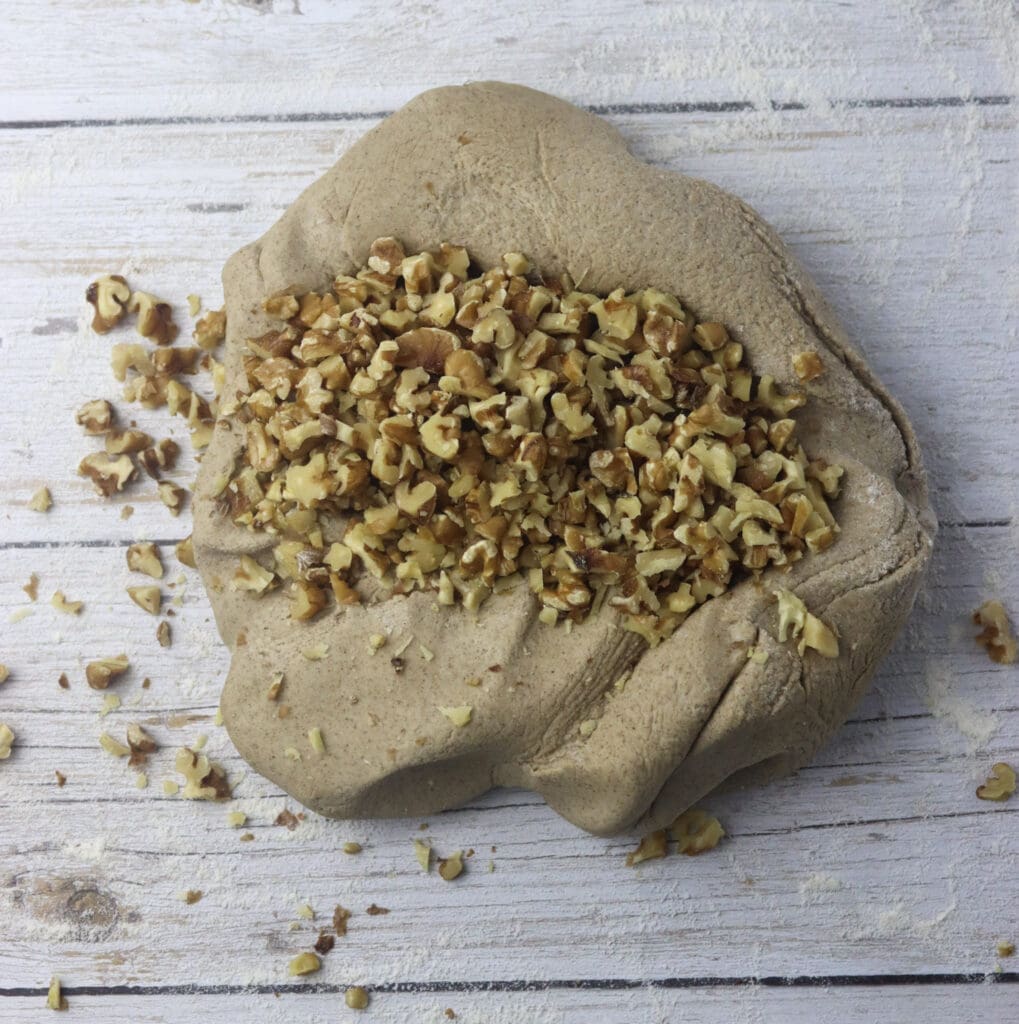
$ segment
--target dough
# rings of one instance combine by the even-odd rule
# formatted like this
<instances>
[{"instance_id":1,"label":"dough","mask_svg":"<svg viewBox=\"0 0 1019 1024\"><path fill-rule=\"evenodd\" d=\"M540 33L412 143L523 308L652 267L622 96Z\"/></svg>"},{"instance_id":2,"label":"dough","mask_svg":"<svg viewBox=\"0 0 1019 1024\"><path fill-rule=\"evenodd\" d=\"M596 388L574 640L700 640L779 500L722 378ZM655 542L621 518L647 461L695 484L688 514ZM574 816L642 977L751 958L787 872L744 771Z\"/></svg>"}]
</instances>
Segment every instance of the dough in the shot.
<instances>
[{"instance_id":1,"label":"dough","mask_svg":"<svg viewBox=\"0 0 1019 1024\"><path fill-rule=\"evenodd\" d=\"M232 661L222 698L223 719L238 750L254 768L324 816L353 818L426 815L477 796L495 785L537 790L566 819L596 834L612 834L639 821L658 828L723 782L753 783L799 768L853 709L912 606L935 532L916 440L907 419L852 347L818 292L770 228L746 205L710 184L643 164L608 123L546 94L497 82L425 92L369 133L300 197L263 238L234 254L223 271L228 321L226 395L243 385L243 341L270 329L260 300L284 288L319 289L363 263L372 240L392 234L414 252L447 241L466 245L481 266L496 265L504 252L523 251L546 273L568 271L591 291L649 286L673 293L701 319L723 321L746 348L753 370L795 387L791 355L813 349L821 353L827 372L808 386L810 402L796 414L808 454L846 467L845 485L836 510L842 533L832 548L799 561L789 575L766 574L764 587L747 580L694 612L670 639L651 650L607 609L569 632L536 622L533 596L523 588L485 603L477 616L420 592L294 624L287 617L288 599L281 590L259 600L227 588L241 554L269 553L273 538L238 528L215 512L215 482L230 470L244 435L234 422L220 423L202 465L195 498L195 556ZM830 660L779 642L773 588L788 587L840 635L841 656ZM401 675L367 641L377 633L412 640ZM471 703L471 725L458 729L436 709ZM285 719L265 694L277 672L284 672ZM605 704L597 729L585 738L577 727ZM327 751L317 757L306 736L320 727ZM601 697L627 671L626 688L607 703ZM747 658L748 641L769 656L764 663ZM303 652L318 644L326 656L310 661ZM468 690L463 681L481 675L482 686Z\"/></svg>"}]
</instances>

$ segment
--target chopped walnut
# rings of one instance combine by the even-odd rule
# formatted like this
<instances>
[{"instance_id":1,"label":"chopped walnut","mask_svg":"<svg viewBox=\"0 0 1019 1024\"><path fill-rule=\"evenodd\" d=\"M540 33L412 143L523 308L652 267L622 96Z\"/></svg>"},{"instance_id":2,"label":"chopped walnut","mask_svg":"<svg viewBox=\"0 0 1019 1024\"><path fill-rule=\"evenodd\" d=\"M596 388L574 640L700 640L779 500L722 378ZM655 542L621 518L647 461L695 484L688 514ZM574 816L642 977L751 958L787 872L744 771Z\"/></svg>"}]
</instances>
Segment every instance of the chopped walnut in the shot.
<instances>
[{"instance_id":1,"label":"chopped walnut","mask_svg":"<svg viewBox=\"0 0 1019 1024\"><path fill-rule=\"evenodd\" d=\"M469 724L472 718L473 710L472 705L463 705L452 707L439 707L439 711L455 726L460 727L464 727Z\"/></svg>"},{"instance_id":2,"label":"chopped walnut","mask_svg":"<svg viewBox=\"0 0 1019 1024\"><path fill-rule=\"evenodd\" d=\"M38 590L39 578L36 573L31 573L29 580L22 588L31 601L36 601L38 596ZM3 681L2 671L0 671L0 682Z\"/></svg>"},{"instance_id":3,"label":"chopped walnut","mask_svg":"<svg viewBox=\"0 0 1019 1024\"><path fill-rule=\"evenodd\" d=\"M307 952L303 952L292 959L289 964L289 973L291 977L304 976L317 972L321 967L321 960L315 953Z\"/></svg>"},{"instance_id":4,"label":"chopped walnut","mask_svg":"<svg viewBox=\"0 0 1019 1024\"><path fill-rule=\"evenodd\" d=\"M162 502L169 510L172 516L177 517L183 507L189 492L184 488L169 482L163 481L157 485L158 496Z\"/></svg>"},{"instance_id":5,"label":"chopped walnut","mask_svg":"<svg viewBox=\"0 0 1019 1024\"><path fill-rule=\"evenodd\" d=\"M183 902L189 905L193 905L200 901L204 894L201 890L187 890L181 893L181 898Z\"/></svg>"},{"instance_id":6,"label":"chopped walnut","mask_svg":"<svg viewBox=\"0 0 1019 1024\"><path fill-rule=\"evenodd\" d=\"M154 479L158 479L161 471L165 469L172 469L175 465L180 452L179 446L171 438L163 438L154 445L144 449L139 456L139 461L147 474Z\"/></svg>"},{"instance_id":7,"label":"chopped walnut","mask_svg":"<svg viewBox=\"0 0 1019 1024\"><path fill-rule=\"evenodd\" d=\"M62 992L60 980L58 976L54 976L51 980L47 994L47 1000L46 1005L48 1009L59 1011L66 1011L69 1007L68 1001Z\"/></svg>"},{"instance_id":8,"label":"chopped walnut","mask_svg":"<svg viewBox=\"0 0 1019 1024\"><path fill-rule=\"evenodd\" d=\"M363 848L362 845L356 842L345 842L342 847L342 851L346 854L351 855L356 855L362 852Z\"/></svg>"},{"instance_id":9,"label":"chopped walnut","mask_svg":"<svg viewBox=\"0 0 1019 1024\"><path fill-rule=\"evenodd\" d=\"M831 629L808 611L803 601L787 589L781 589L774 592L778 602L779 623L778 640L783 643L789 638L800 638L796 648L802 657L807 647L817 650L823 657L838 658L839 648L837 638Z\"/></svg>"},{"instance_id":10,"label":"chopped walnut","mask_svg":"<svg viewBox=\"0 0 1019 1024\"><path fill-rule=\"evenodd\" d=\"M353 986L346 989L345 996L345 1002L348 1008L359 1010L363 1010L368 1007L370 1000L367 990L360 986Z\"/></svg>"},{"instance_id":11,"label":"chopped walnut","mask_svg":"<svg viewBox=\"0 0 1019 1024\"><path fill-rule=\"evenodd\" d=\"M0 722L0 760L5 760L9 758L11 753L15 737L13 730L5 722Z\"/></svg>"},{"instance_id":12,"label":"chopped walnut","mask_svg":"<svg viewBox=\"0 0 1019 1024\"><path fill-rule=\"evenodd\" d=\"M156 579L161 579L164 574L164 570L158 549L154 543L148 542L132 543L127 549L126 554L127 563L129 570L142 573Z\"/></svg>"},{"instance_id":13,"label":"chopped walnut","mask_svg":"<svg viewBox=\"0 0 1019 1024\"><path fill-rule=\"evenodd\" d=\"M335 947L335 936L321 930L314 945L315 950L319 955L324 955L330 952Z\"/></svg>"},{"instance_id":14,"label":"chopped walnut","mask_svg":"<svg viewBox=\"0 0 1019 1024\"><path fill-rule=\"evenodd\" d=\"M103 732L99 738L99 743L103 750L115 757L128 757L131 753L130 748L112 737L109 733Z\"/></svg>"},{"instance_id":15,"label":"chopped walnut","mask_svg":"<svg viewBox=\"0 0 1019 1024\"><path fill-rule=\"evenodd\" d=\"M694 856L714 848L725 835L725 831L717 819L698 809L689 809L678 816L670 828L670 837L678 843L678 853Z\"/></svg>"},{"instance_id":16,"label":"chopped walnut","mask_svg":"<svg viewBox=\"0 0 1019 1024\"><path fill-rule=\"evenodd\" d=\"M198 346L203 350L210 351L216 348L225 338L226 326L226 315L225 310L209 311L196 324L193 335Z\"/></svg>"},{"instance_id":17,"label":"chopped walnut","mask_svg":"<svg viewBox=\"0 0 1019 1024\"><path fill-rule=\"evenodd\" d=\"M144 765L149 755L157 749L157 744L151 735L137 723L130 723L127 728L126 737L131 753L129 764L133 767Z\"/></svg>"},{"instance_id":18,"label":"chopped walnut","mask_svg":"<svg viewBox=\"0 0 1019 1024\"><path fill-rule=\"evenodd\" d=\"M7 681L10 677L10 672L7 666L3 664L0 664L0 685Z\"/></svg>"},{"instance_id":19,"label":"chopped walnut","mask_svg":"<svg viewBox=\"0 0 1019 1024\"><path fill-rule=\"evenodd\" d=\"M667 836L665 830L657 830L643 837L638 845L637 849L626 855L626 866L634 866L645 861L664 857L667 853Z\"/></svg>"},{"instance_id":20,"label":"chopped walnut","mask_svg":"<svg viewBox=\"0 0 1019 1024\"><path fill-rule=\"evenodd\" d=\"M1017 657L1017 641L1006 611L1002 604L995 600L989 600L973 613L973 623L984 628L976 638L978 643L985 647L991 660L1003 664L1015 664Z\"/></svg>"},{"instance_id":21,"label":"chopped walnut","mask_svg":"<svg viewBox=\"0 0 1019 1024\"><path fill-rule=\"evenodd\" d=\"M153 439L146 432L133 428L111 429L106 434L104 443L107 454L112 455L132 454L140 452L151 444Z\"/></svg>"},{"instance_id":22,"label":"chopped walnut","mask_svg":"<svg viewBox=\"0 0 1019 1024\"><path fill-rule=\"evenodd\" d=\"M1010 941L1002 941L997 943L996 950L998 957L1005 958L1009 958L1015 954L1016 947L1014 943Z\"/></svg>"},{"instance_id":23,"label":"chopped walnut","mask_svg":"<svg viewBox=\"0 0 1019 1024\"><path fill-rule=\"evenodd\" d=\"M437 866L438 873L443 880L448 881L452 881L461 875L464 871L463 858L463 851L457 851L448 857L438 859Z\"/></svg>"},{"instance_id":24,"label":"chopped walnut","mask_svg":"<svg viewBox=\"0 0 1019 1024\"><path fill-rule=\"evenodd\" d=\"M431 845L427 840L415 839L413 840L415 855L417 860L423 871L428 872L430 869L433 853Z\"/></svg>"},{"instance_id":25,"label":"chopped walnut","mask_svg":"<svg viewBox=\"0 0 1019 1024\"><path fill-rule=\"evenodd\" d=\"M169 648L172 643L172 631L169 621L163 620L158 624L156 633L157 641L162 648Z\"/></svg>"},{"instance_id":26,"label":"chopped walnut","mask_svg":"<svg viewBox=\"0 0 1019 1024\"><path fill-rule=\"evenodd\" d=\"M332 919L334 930L338 937L342 937L347 934L348 922L352 912L340 905L336 905Z\"/></svg>"},{"instance_id":27,"label":"chopped walnut","mask_svg":"<svg viewBox=\"0 0 1019 1024\"><path fill-rule=\"evenodd\" d=\"M125 653L112 658L103 659L86 664L86 677L88 684L92 689L105 690L113 680L125 673L129 667L129 661Z\"/></svg>"},{"instance_id":28,"label":"chopped walnut","mask_svg":"<svg viewBox=\"0 0 1019 1024\"><path fill-rule=\"evenodd\" d=\"M63 592L58 590L52 596L50 603L56 610L68 615L78 615L84 607L84 602L70 600L65 596Z\"/></svg>"},{"instance_id":29,"label":"chopped walnut","mask_svg":"<svg viewBox=\"0 0 1019 1024\"><path fill-rule=\"evenodd\" d=\"M48 487L44 486L33 493L28 503L29 510L39 512L47 512L53 503L51 493Z\"/></svg>"},{"instance_id":30,"label":"chopped walnut","mask_svg":"<svg viewBox=\"0 0 1019 1024\"><path fill-rule=\"evenodd\" d=\"M161 608L162 594L159 587L154 585L130 586L126 588L129 596L134 603L151 615L158 615Z\"/></svg>"},{"instance_id":31,"label":"chopped walnut","mask_svg":"<svg viewBox=\"0 0 1019 1024\"><path fill-rule=\"evenodd\" d=\"M983 784L977 788L976 793L979 799L994 801L1004 801L1016 792L1016 772L1011 766L1003 762L992 765L992 773Z\"/></svg>"},{"instance_id":32,"label":"chopped walnut","mask_svg":"<svg viewBox=\"0 0 1019 1024\"><path fill-rule=\"evenodd\" d=\"M87 402L78 409L75 416L75 421L82 427L85 434L92 436L102 436L112 427L114 420L113 408L107 400L97 399Z\"/></svg>"},{"instance_id":33,"label":"chopped walnut","mask_svg":"<svg viewBox=\"0 0 1019 1024\"><path fill-rule=\"evenodd\" d=\"M323 737L320 728L314 727L308 731L308 740L314 752L320 756L325 754L326 749Z\"/></svg>"},{"instance_id":34,"label":"chopped walnut","mask_svg":"<svg viewBox=\"0 0 1019 1024\"><path fill-rule=\"evenodd\" d=\"M108 497L123 490L125 485L136 476L136 468L129 455L124 454L114 458L105 453L93 453L82 459L78 467L78 475L90 478L99 496Z\"/></svg>"},{"instance_id":35,"label":"chopped walnut","mask_svg":"<svg viewBox=\"0 0 1019 1024\"><path fill-rule=\"evenodd\" d=\"M175 545L175 554L179 561L190 568L196 568L192 538L190 535Z\"/></svg>"},{"instance_id":36,"label":"chopped walnut","mask_svg":"<svg viewBox=\"0 0 1019 1024\"><path fill-rule=\"evenodd\" d=\"M824 366L817 352L807 351L794 355L792 359L794 370L800 382L807 383L821 376L824 372Z\"/></svg>"},{"instance_id":37,"label":"chopped walnut","mask_svg":"<svg viewBox=\"0 0 1019 1024\"><path fill-rule=\"evenodd\" d=\"M581 292L567 279L540 278L521 253L507 253L501 264L470 279L470 255L455 245L409 256L396 238L382 238L371 246L366 269L335 279L332 292L278 292L262 304L280 326L247 342L246 386L226 412L243 424L245 450L218 492L221 512L240 526L276 536L277 549L303 544L324 570L318 578L290 573L299 618L311 618L329 602L358 603L356 584L368 575L390 590L437 590L439 604L477 610L490 594L526 579L542 606L542 622L579 621L606 603L621 614L623 625L654 644L670 634L696 607L751 573L788 565L835 542L839 530L828 501L837 497L842 469L806 457L788 413L806 402L805 394L780 392L772 376L755 378L723 323L697 323L674 297L651 288L602 296ZM328 546L324 526L343 521L343 537ZM832 642L811 622L807 644ZM249 589L264 594L272 581L264 579Z\"/></svg>"},{"instance_id":38,"label":"chopped walnut","mask_svg":"<svg viewBox=\"0 0 1019 1024\"><path fill-rule=\"evenodd\" d=\"M175 769L185 777L185 784L180 794L185 798L195 800L218 800L228 798L231 794L231 789L224 771L220 766L212 763L207 756L193 749L185 747L178 750L175 761Z\"/></svg>"},{"instance_id":39,"label":"chopped walnut","mask_svg":"<svg viewBox=\"0 0 1019 1024\"><path fill-rule=\"evenodd\" d=\"M124 277L117 275L105 275L89 285L86 291L86 301L95 308L91 328L98 333L107 333L115 327L124 316L131 292Z\"/></svg>"},{"instance_id":40,"label":"chopped walnut","mask_svg":"<svg viewBox=\"0 0 1019 1024\"><path fill-rule=\"evenodd\" d=\"M172 311L168 304L148 293L142 292L133 292L128 302L128 310L138 314L137 330L140 335L150 339L159 345L168 345L177 337L178 329L172 319Z\"/></svg>"}]
</instances>

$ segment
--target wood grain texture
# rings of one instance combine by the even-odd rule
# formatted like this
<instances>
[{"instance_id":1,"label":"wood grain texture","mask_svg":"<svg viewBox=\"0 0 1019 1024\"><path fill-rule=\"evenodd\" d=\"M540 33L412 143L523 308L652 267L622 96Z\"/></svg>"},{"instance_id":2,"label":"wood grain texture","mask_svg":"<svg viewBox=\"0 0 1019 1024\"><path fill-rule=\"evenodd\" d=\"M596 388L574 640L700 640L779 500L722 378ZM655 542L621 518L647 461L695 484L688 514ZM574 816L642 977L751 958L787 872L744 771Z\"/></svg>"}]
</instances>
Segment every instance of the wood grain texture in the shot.
<instances>
[{"instance_id":1,"label":"wood grain texture","mask_svg":"<svg viewBox=\"0 0 1019 1024\"><path fill-rule=\"evenodd\" d=\"M0 654L13 674L0 688L0 717L18 734L14 755L0 767L0 1022L49 1020L43 997L51 972L63 975L75 1015L107 1023L342 1019L344 985L360 983L376 990L367 1020L440 1022L448 1006L465 1022L888 1021L1014 1020L1019 968L995 955L997 941L1019 938L1017 803L982 804L972 791L994 760L1019 760L1019 677L978 650L967 615L990 595L1019 610L1019 466L1012 434L1019 401L1016 304L1017 180L1014 13L1009 2L924 3L556 3L525 10L466 4L268 2L10 3L0 33L0 267L0 370L14 400L0 404ZM106 365L111 341L83 328L82 289L99 271L116 270L174 302L183 324L187 292L218 306L222 260L261 231L384 111L434 83L498 76L548 89L608 113L642 158L712 180L744 197L781 231L918 428L942 525L932 569L914 616L852 720L797 778L710 800L731 836L713 855L622 866L635 837L606 841L578 834L530 794L504 790L428 822L330 822L310 816L292 832L272 823L288 799L241 764L214 716L226 662L195 574L176 565L170 544L189 532L188 517L172 518L146 482L112 504L98 500L73 467L96 444L75 431L72 412L86 398L117 395ZM237 802L215 806L162 795L176 747L202 733L237 783ZM159 648L153 619L126 601L125 545L140 537L162 541L175 643ZM129 721L142 721L158 739L147 790L96 744L102 729L121 736ZM319 975L293 983L285 969L339 902L355 913ZM125 650L133 669L115 688L125 704L105 718L82 676L85 661ZM426 834L441 852L475 848L466 876L451 885L418 871L410 840ZM62 617L46 603L55 588L87 603L81 618ZM40 484L51 486L56 505L43 516L25 506ZM136 414L158 436L183 434L161 414ZM227 807L246 810L252 843L226 824ZM41 577L37 604L20 589L33 571ZM172 477L186 484L195 470L189 455ZM365 845L358 857L338 852L346 839ZM179 899L186 888L206 893L193 907ZM319 921L295 917L306 900Z\"/></svg>"}]
</instances>

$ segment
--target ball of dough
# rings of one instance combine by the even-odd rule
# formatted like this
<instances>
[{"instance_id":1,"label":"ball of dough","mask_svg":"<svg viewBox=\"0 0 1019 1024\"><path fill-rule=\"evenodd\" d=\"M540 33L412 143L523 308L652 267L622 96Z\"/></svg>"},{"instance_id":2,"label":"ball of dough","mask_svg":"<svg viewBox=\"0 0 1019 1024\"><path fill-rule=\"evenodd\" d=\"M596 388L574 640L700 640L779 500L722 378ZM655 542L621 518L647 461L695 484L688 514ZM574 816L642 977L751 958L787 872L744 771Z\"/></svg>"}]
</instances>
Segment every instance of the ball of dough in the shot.
<instances>
[{"instance_id":1,"label":"ball of dough","mask_svg":"<svg viewBox=\"0 0 1019 1024\"><path fill-rule=\"evenodd\" d=\"M847 717L908 614L931 549L934 528L916 438L903 412L856 353L817 290L770 228L743 202L707 183L647 165L631 156L617 131L599 118L543 93L500 83L479 83L425 92L367 134L297 200L265 235L230 258L223 274L227 313L226 395L244 384L243 343L271 328L260 302L281 289L322 290L335 275L362 267L373 239L394 235L413 253L446 241L465 245L481 266L495 266L504 252L525 252L544 273L568 272L594 292L650 286L674 294L702 320L722 321L745 347L754 371L795 387L792 356L811 349L821 353L826 372L809 386L809 403L795 414L809 455L845 467L837 544L757 583L747 579L697 609L668 640L651 649L606 609L570 632L538 623L534 596L522 587L484 605L478 614L436 604L432 593L417 592L297 624L288 618L288 600L280 590L257 600L226 586L241 556L271 551L274 538L237 527L218 512L214 491L243 447L243 428L231 419L219 425L202 464L195 502L194 552L232 663L222 697L223 719L238 750L256 770L323 815L348 818L419 816L458 804L500 785L537 790L563 817L591 832L610 835L639 821L657 828L722 783L758 781L799 768ZM779 641L774 588L791 589L840 636L840 657L830 660ZM402 674L368 640L373 634L412 639ZM470 724L458 728L438 708L472 705ZM276 702L266 693L279 672L285 681ZM626 672L629 681L607 702L603 695ZM768 655L764 662L746 657L749 644ZM599 708L596 730L578 728Z\"/></svg>"}]
</instances>

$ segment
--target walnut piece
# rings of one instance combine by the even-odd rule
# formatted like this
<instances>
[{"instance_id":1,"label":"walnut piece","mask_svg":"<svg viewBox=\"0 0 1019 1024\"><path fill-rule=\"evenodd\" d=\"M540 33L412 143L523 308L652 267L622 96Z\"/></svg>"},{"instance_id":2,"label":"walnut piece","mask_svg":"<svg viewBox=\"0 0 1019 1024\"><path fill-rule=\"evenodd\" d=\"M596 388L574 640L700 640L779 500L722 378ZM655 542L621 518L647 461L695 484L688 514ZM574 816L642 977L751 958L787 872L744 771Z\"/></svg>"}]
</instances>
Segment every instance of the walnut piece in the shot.
<instances>
[{"instance_id":1,"label":"walnut piece","mask_svg":"<svg viewBox=\"0 0 1019 1024\"><path fill-rule=\"evenodd\" d=\"M47 512L53 503L51 493L48 487L44 486L32 494L27 506L30 510L38 512Z\"/></svg>"},{"instance_id":2,"label":"walnut piece","mask_svg":"<svg viewBox=\"0 0 1019 1024\"><path fill-rule=\"evenodd\" d=\"M413 841L415 856L423 871L427 873L430 869L433 853L431 844L425 840L415 838Z\"/></svg>"},{"instance_id":3,"label":"walnut piece","mask_svg":"<svg viewBox=\"0 0 1019 1024\"><path fill-rule=\"evenodd\" d=\"M79 615L84 606L84 602L80 601L75 601L67 599L63 592L58 590L52 596L50 603L56 610L65 614L74 615Z\"/></svg>"},{"instance_id":4,"label":"walnut piece","mask_svg":"<svg viewBox=\"0 0 1019 1024\"><path fill-rule=\"evenodd\" d=\"M107 400L97 399L86 402L76 411L75 420L83 429L84 433L91 436L102 436L112 427L114 420L114 414L112 406Z\"/></svg>"},{"instance_id":5,"label":"walnut piece","mask_svg":"<svg viewBox=\"0 0 1019 1024\"><path fill-rule=\"evenodd\" d=\"M175 552L176 556L181 563L190 568L196 568L192 539L190 535L175 545Z\"/></svg>"},{"instance_id":6,"label":"walnut piece","mask_svg":"<svg viewBox=\"0 0 1019 1024\"><path fill-rule=\"evenodd\" d=\"M129 668L129 661L125 653L112 658L103 659L86 664L86 680L91 688L97 690L105 690L109 686L111 681L124 674Z\"/></svg>"},{"instance_id":7,"label":"walnut piece","mask_svg":"<svg viewBox=\"0 0 1019 1024\"><path fill-rule=\"evenodd\" d=\"M148 542L131 543L126 552L127 565L129 570L142 573L156 579L161 579L164 574L164 570L158 549L154 543Z\"/></svg>"},{"instance_id":8,"label":"walnut piece","mask_svg":"<svg viewBox=\"0 0 1019 1024\"><path fill-rule=\"evenodd\" d=\"M195 749L185 747L178 750L175 760L175 769L184 776L185 783L180 792L185 799L200 800L219 800L228 798L231 794L231 789L224 771L220 766L211 762L206 755Z\"/></svg>"},{"instance_id":9,"label":"walnut piece","mask_svg":"<svg viewBox=\"0 0 1019 1024\"><path fill-rule=\"evenodd\" d=\"M67 1011L69 1007L68 1002L61 989L61 983L58 976L53 976L48 989L46 1007L52 1010L61 1011Z\"/></svg>"},{"instance_id":10,"label":"walnut piece","mask_svg":"<svg viewBox=\"0 0 1019 1024\"><path fill-rule=\"evenodd\" d=\"M724 829L716 818L699 809L689 809L678 816L669 829L670 837L678 843L677 852L691 856L697 855L714 848L725 835Z\"/></svg>"},{"instance_id":11,"label":"walnut piece","mask_svg":"<svg viewBox=\"0 0 1019 1024\"><path fill-rule=\"evenodd\" d=\"M225 338L226 326L226 313L223 309L216 311L210 311L196 323L193 334L198 347L206 351L210 351L216 348Z\"/></svg>"},{"instance_id":12,"label":"walnut piece","mask_svg":"<svg viewBox=\"0 0 1019 1024\"><path fill-rule=\"evenodd\" d=\"M323 293L288 289L264 299L263 308L279 324L245 344L243 386L222 411L245 438L239 459L213 489L221 514L243 528L274 537L280 573L250 563L235 577L234 587L258 596L289 580L295 620L312 619L330 604L359 604L358 583L367 577L388 592L436 591L439 605L461 604L473 612L494 592L527 582L540 605L543 623L578 622L605 605L619 612L623 626L654 644L671 634L697 606L772 566L784 568L835 543L839 529L830 503L838 497L842 470L805 454L790 413L808 400L802 392L783 393L771 375L755 376L725 324L697 321L675 297L651 288L602 296L581 291L567 275L543 278L520 252L507 253L499 265L472 276L469 253L456 245L408 255L397 238L380 238L370 247L365 268L337 277ZM839 649L833 632L806 612L795 633L801 645L835 658ZM165 386L171 409L193 404L186 389L171 382ZM313 571L282 571L303 546ZM326 537L339 523L343 535Z\"/></svg>"},{"instance_id":13,"label":"walnut piece","mask_svg":"<svg viewBox=\"0 0 1019 1024\"><path fill-rule=\"evenodd\" d=\"M820 377L824 372L824 366L817 352L813 351L807 351L795 354L792 358L794 370L800 382L806 383Z\"/></svg>"},{"instance_id":14,"label":"walnut piece","mask_svg":"<svg viewBox=\"0 0 1019 1024\"><path fill-rule=\"evenodd\" d=\"M345 990L345 1002L348 1008L356 1010L365 1010L369 1005L370 999L367 990L359 986L351 986Z\"/></svg>"},{"instance_id":15,"label":"walnut piece","mask_svg":"<svg viewBox=\"0 0 1019 1024\"><path fill-rule=\"evenodd\" d=\"M0 722L0 760L7 760L10 756L15 736L15 734L12 730L5 722Z\"/></svg>"},{"instance_id":16,"label":"walnut piece","mask_svg":"<svg viewBox=\"0 0 1019 1024\"><path fill-rule=\"evenodd\" d=\"M123 490L125 485L136 476L136 469L129 455L124 454L115 459L104 453L93 453L83 458L78 467L78 475L90 478L99 496L108 497Z\"/></svg>"},{"instance_id":17,"label":"walnut piece","mask_svg":"<svg viewBox=\"0 0 1019 1024\"><path fill-rule=\"evenodd\" d=\"M162 595L159 587L155 585L147 585L145 586L130 586L126 588L128 595L135 604L151 615L158 615L161 608Z\"/></svg>"},{"instance_id":18,"label":"walnut piece","mask_svg":"<svg viewBox=\"0 0 1019 1024\"><path fill-rule=\"evenodd\" d=\"M638 848L626 855L626 866L634 866L645 861L665 857L668 851L667 844L667 836L665 830L657 830L641 838Z\"/></svg>"},{"instance_id":19,"label":"walnut piece","mask_svg":"<svg viewBox=\"0 0 1019 1024\"><path fill-rule=\"evenodd\" d=\"M94 314L91 326L96 333L107 333L115 327L124 316L131 292L124 277L117 275L105 275L88 285L86 292L86 301L93 306Z\"/></svg>"},{"instance_id":20,"label":"walnut piece","mask_svg":"<svg viewBox=\"0 0 1019 1024\"><path fill-rule=\"evenodd\" d=\"M292 959L289 964L289 975L293 977L310 975L318 971L321 967L321 960L315 953L307 952L303 952Z\"/></svg>"},{"instance_id":21,"label":"walnut piece","mask_svg":"<svg viewBox=\"0 0 1019 1024\"><path fill-rule=\"evenodd\" d=\"M128 310L138 314L137 330L140 335L153 341L159 345L168 345L177 337L178 329L172 319L172 311L168 304L152 295L144 292L132 292L128 304Z\"/></svg>"},{"instance_id":22,"label":"walnut piece","mask_svg":"<svg viewBox=\"0 0 1019 1024\"><path fill-rule=\"evenodd\" d=\"M976 638L978 643L985 647L991 660L1001 664L1011 664L1017 661L1017 641L1005 608L999 601L989 600L980 606L973 614L973 623L984 628Z\"/></svg>"},{"instance_id":23,"label":"walnut piece","mask_svg":"<svg viewBox=\"0 0 1019 1024\"><path fill-rule=\"evenodd\" d=\"M461 728L469 724L472 718L473 708L471 705L460 705L462 706L444 707L440 706L438 710L456 727Z\"/></svg>"},{"instance_id":24,"label":"walnut piece","mask_svg":"<svg viewBox=\"0 0 1019 1024\"><path fill-rule=\"evenodd\" d=\"M837 658L839 653L838 641L831 629L808 611L803 601L786 588L773 591L778 601L779 624L778 639L783 643L789 638L800 638L797 647L798 652L802 656L808 647L814 649L824 657Z\"/></svg>"},{"instance_id":25,"label":"walnut piece","mask_svg":"<svg viewBox=\"0 0 1019 1024\"><path fill-rule=\"evenodd\" d=\"M10 677L10 672L7 666L3 664L0 664L0 685L7 681Z\"/></svg>"},{"instance_id":26,"label":"walnut piece","mask_svg":"<svg viewBox=\"0 0 1019 1024\"><path fill-rule=\"evenodd\" d=\"M976 791L977 797L984 800L997 801L1007 800L1016 790L1016 772L1011 766L1003 762L992 765L992 772L983 785L979 786Z\"/></svg>"},{"instance_id":27,"label":"walnut piece","mask_svg":"<svg viewBox=\"0 0 1019 1024\"><path fill-rule=\"evenodd\" d=\"M166 481L162 481L157 486L158 495L163 504L168 508L172 516L177 517L182 509L189 492L184 488Z\"/></svg>"},{"instance_id":28,"label":"walnut piece","mask_svg":"<svg viewBox=\"0 0 1019 1024\"><path fill-rule=\"evenodd\" d=\"M445 858L440 858L437 863L437 867L438 873L443 880L448 881L452 881L461 875L464 871L463 856L463 851L458 851Z\"/></svg>"}]
</instances>

